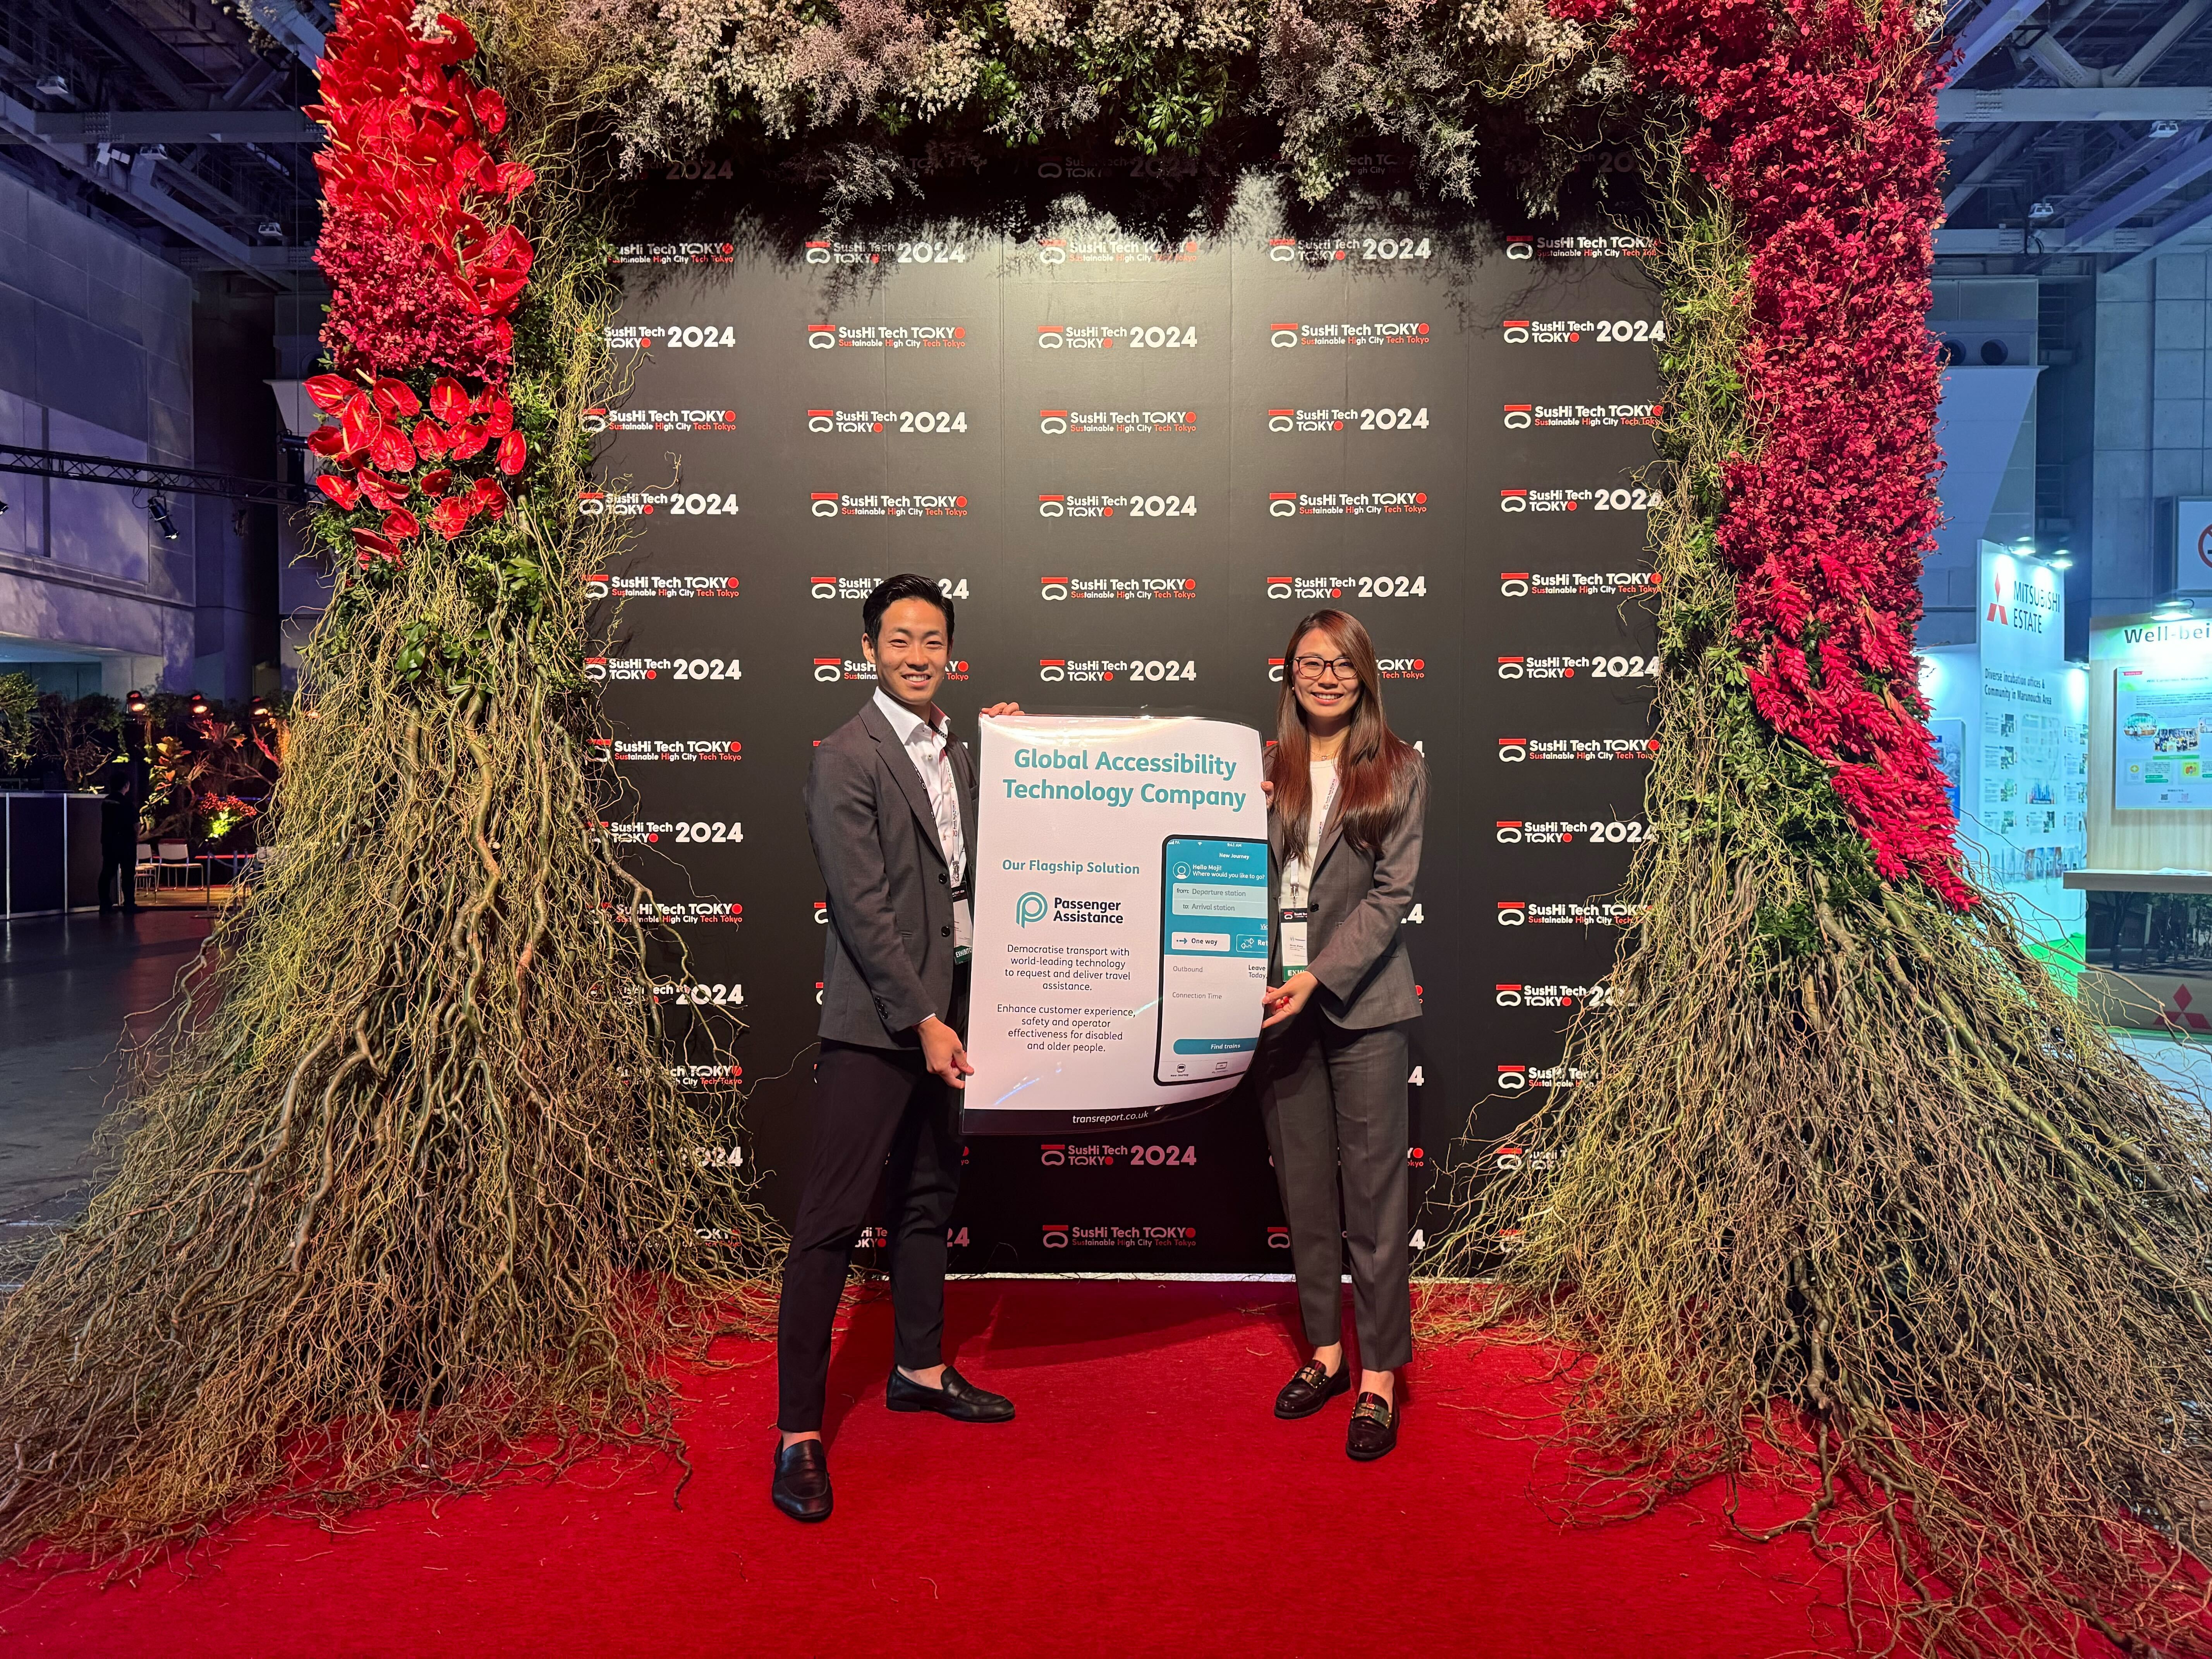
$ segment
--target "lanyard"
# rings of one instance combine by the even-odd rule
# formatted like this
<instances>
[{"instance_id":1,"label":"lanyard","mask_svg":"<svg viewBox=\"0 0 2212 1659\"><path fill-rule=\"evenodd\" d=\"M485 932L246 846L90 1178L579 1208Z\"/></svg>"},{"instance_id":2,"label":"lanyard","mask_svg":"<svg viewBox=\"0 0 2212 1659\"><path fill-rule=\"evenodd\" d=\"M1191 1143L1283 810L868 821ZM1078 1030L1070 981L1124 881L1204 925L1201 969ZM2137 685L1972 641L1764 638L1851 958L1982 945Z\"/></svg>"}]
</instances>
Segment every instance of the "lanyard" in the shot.
<instances>
[{"instance_id":1,"label":"lanyard","mask_svg":"<svg viewBox=\"0 0 2212 1659\"><path fill-rule=\"evenodd\" d=\"M1333 770L1326 799L1315 807L1309 823L1315 826L1307 848L1293 858L1286 867L1279 909L1278 931L1281 966L1286 978L1307 968L1311 872L1305 866L1308 853L1316 858L1339 791L1339 775Z\"/></svg>"},{"instance_id":2,"label":"lanyard","mask_svg":"<svg viewBox=\"0 0 2212 1659\"><path fill-rule=\"evenodd\" d=\"M1313 872L1305 861L1309 854L1317 860L1321 844L1339 793L1340 776L1333 770L1326 798L1312 809L1313 815L1308 821L1316 827L1310 834L1306 848L1293 856L1285 875L1284 899L1285 905L1304 907L1309 899Z\"/></svg>"}]
</instances>

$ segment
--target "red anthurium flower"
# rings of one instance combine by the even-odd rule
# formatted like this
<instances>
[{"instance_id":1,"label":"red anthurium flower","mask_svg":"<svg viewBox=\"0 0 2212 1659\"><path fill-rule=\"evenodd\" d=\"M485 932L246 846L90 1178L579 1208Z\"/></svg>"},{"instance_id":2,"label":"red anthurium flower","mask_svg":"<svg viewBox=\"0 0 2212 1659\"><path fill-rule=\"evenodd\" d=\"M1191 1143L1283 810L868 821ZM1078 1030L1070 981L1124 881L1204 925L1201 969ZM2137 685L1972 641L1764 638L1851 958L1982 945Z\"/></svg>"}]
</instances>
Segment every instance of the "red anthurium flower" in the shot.
<instances>
[{"instance_id":1,"label":"red anthurium flower","mask_svg":"<svg viewBox=\"0 0 2212 1659\"><path fill-rule=\"evenodd\" d=\"M411 430L410 438L418 453L426 459L442 454L449 446L447 431L434 421L426 418L416 422Z\"/></svg>"},{"instance_id":2,"label":"red anthurium flower","mask_svg":"<svg viewBox=\"0 0 2212 1659\"><path fill-rule=\"evenodd\" d=\"M398 550L386 536L362 526L355 526L351 532L353 538L364 556L372 554L389 558L397 562L398 558Z\"/></svg>"},{"instance_id":3,"label":"red anthurium flower","mask_svg":"<svg viewBox=\"0 0 2212 1659\"><path fill-rule=\"evenodd\" d=\"M422 526L418 519L411 513L400 507L387 514L381 523L384 533L396 542L410 539L421 533Z\"/></svg>"},{"instance_id":4,"label":"red anthurium flower","mask_svg":"<svg viewBox=\"0 0 2212 1659\"><path fill-rule=\"evenodd\" d=\"M370 447L371 462L380 470L388 472L410 471L418 463L418 456L403 428L392 422L381 422L376 428Z\"/></svg>"},{"instance_id":5,"label":"red anthurium flower","mask_svg":"<svg viewBox=\"0 0 2212 1659\"><path fill-rule=\"evenodd\" d=\"M449 453L452 459L458 462L468 460L482 452L491 441L483 425L471 421L454 428Z\"/></svg>"},{"instance_id":6,"label":"red anthurium flower","mask_svg":"<svg viewBox=\"0 0 2212 1659\"><path fill-rule=\"evenodd\" d=\"M374 471L364 471L356 475L362 493L373 506L384 510L392 510L404 507L407 494L405 486L386 479Z\"/></svg>"},{"instance_id":7,"label":"red anthurium flower","mask_svg":"<svg viewBox=\"0 0 2212 1659\"><path fill-rule=\"evenodd\" d=\"M325 472L317 475L315 482L319 489L342 511L351 511L357 506L361 497L360 489L354 481L337 473Z\"/></svg>"},{"instance_id":8,"label":"red anthurium flower","mask_svg":"<svg viewBox=\"0 0 2212 1659\"><path fill-rule=\"evenodd\" d=\"M356 396L348 401L340 414L341 453L349 456L359 454L369 449L379 423L366 396Z\"/></svg>"},{"instance_id":9,"label":"red anthurium flower","mask_svg":"<svg viewBox=\"0 0 2212 1659\"><path fill-rule=\"evenodd\" d=\"M439 468L423 473L417 481L417 486L425 495L434 497L441 496L454 477L451 468Z\"/></svg>"},{"instance_id":10,"label":"red anthurium flower","mask_svg":"<svg viewBox=\"0 0 2212 1659\"><path fill-rule=\"evenodd\" d=\"M334 424L325 424L318 428L307 439L307 445L311 453L326 458L337 457L345 452L344 436L340 426Z\"/></svg>"},{"instance_id":11,"label":"red anthurium flower","mask_svg":"<svg viewBox=\"0 0 2212 1659\"><path fill-rule=\"evenodd\" d=\"M325 413L337 410L354 389L353 383L336 374L324 374L309 378L302 384L315 408Z\"/></svg>"},{"instance_id":12,"label":"red anthurium flower","mask_svg":"<svg viewBox=\"0 0 2212 1659\"><path fill-rule=\"evenodd\" d=\"M489 512L495 503L503 507L507 499L504 489L495 478L483 477L476 481L471 492L477 507Z\"/></svg>"},{"instance_id":13,"label":"red anthurium flower","mask_svg":"<svg viewBox=\"0 0 2212 1659\"><path fill-rule=\"evenodd\" d=\"M410 419L421 411L422 404L416 393L401 380L387 377L377 381L372 394L374 405L379 412L388 418L400 420Z\"/></svg>"},{"instance_id":14,"label":"red anthurium flower","mask_svg":"<svg viewBox=\"0 0 2212 1659\"><path fill-rule=\"evenodd\" d=\"M372 398L344 433L340 454L368 456L380 421L414 422L424 400L408 383L438 378L427 399L433 416L448 431L490 410L463 388L502 385L514 349L510 316L526 286L536 252L519 228L501 222L510 202L535 182L533 170L501 155L511 112L498 91L478 86L464 67L478 49L468 27L449 14L429 21L409 0L349 0L319 66L319 98L311 112L329 131L314 157L326 208L316 257L331 286L324 336L337 374L318 377L309 393L326 412L337 412L374 376ZM472 454L510 428L496 424L461 452ZM434 440L417 455L439 452Z\"/></svg>"},{"instance_id":15,"label":"red anthurium flower","mask_svg":"<svg viewBox=\"0 0 2212 1659\"><path fill-rule=\"evenodd\" d=\"M476 54L477 46L472 33L463 21L449 13L441 12L436 16L439 26L451 39L446 49L451 55L449 61L459 62Z\"/></svg>"},{"instance_id":16,"label":"red anthurium flower","mask_svg":"<svg viewBox=\"0 0 2212 1659\"><path fill-rule=\"evenodd\" d=\"M473 513L473 506L469 497L463 495L442 499L433 507L430 517L431 526L446 540L451 541L462 533Z\"/></svg>"},{"instance_id":17,"label":"red anthurium flower","mask_svg":"<svg viewBox=\"0 0 2212 1659\"><path fill-rule=\"evenodd\" d=\"M511 477L519 474L523 469L527 459L527 449L524 434L510 430L500 441L496 459L499 470Z\"/></svg>"},{"instance_id":18,"label":"red anthurium flower","mask_svg":"<svg viewBox=\"0 0 2212 1659\"><path fill-rule=\"evenodd\" d=\"M441 376L433 386L430 396L430 412L440 421L451 426L464 419L471 408L469 397L459 381L450 376Z\"/></svg>"}]
</instances>

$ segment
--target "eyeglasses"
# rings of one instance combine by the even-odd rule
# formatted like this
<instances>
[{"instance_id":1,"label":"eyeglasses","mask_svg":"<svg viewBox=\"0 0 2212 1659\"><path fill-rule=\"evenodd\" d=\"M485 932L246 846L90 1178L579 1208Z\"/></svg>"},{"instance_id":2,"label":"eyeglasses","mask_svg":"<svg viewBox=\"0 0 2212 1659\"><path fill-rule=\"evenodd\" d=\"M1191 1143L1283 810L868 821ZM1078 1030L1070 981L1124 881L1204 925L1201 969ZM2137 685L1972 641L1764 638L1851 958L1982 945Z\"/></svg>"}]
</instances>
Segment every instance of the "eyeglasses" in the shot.
<instances>
[{"instance_id":1,"label":"eyeglasses","mask_svg":"<svg viewBox=\"0 0 2212 1659\"><path fill-rule=\"evenodd\" d=\"M1349 658L1325 659L1317 656L1307 655L1294 658L1292 666L1297 678L1301 681L1317 682L1328 676L1340 681L1351 681L1356 678L1356 665Z\"/></svg>"}]
</instances>

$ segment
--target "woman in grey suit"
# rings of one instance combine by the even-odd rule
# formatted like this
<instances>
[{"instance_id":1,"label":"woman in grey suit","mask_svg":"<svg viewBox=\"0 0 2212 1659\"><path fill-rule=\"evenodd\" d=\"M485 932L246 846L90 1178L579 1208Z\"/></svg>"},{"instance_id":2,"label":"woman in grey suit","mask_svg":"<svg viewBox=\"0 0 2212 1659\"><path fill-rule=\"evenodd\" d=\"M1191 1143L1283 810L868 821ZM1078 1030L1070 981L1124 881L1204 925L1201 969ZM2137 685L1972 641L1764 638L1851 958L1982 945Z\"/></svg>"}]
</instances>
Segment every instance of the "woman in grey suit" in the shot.
<instances>
[{"instance_id":1,"label":"woman in grey suit","mask_svg":"<svg viewBox=\"0 0 2212 1659\"><path fill-rule=\"evenodd\" d=\"M1346 1450L1362 1462L1382 1456L1396 1443L1395 1370L1410 1358L1407 1023L1421 1012L1400 927L1411 905L1419 860L1428 783L1422 756L1390 731L1382 709L1376 659L1365 628L1346 612L1326 609L1301 619L1291 635L1267 777L1275 926L1259 1073L1262 1113L1289 1226L1304 1333L1314 1355L1280 1390L1274 1410L1281 1419L1309 1417L1351 1385L1341 1340L1340 1260L1348 1243L1362 1373Z\"/></svg>"}]
</instances>

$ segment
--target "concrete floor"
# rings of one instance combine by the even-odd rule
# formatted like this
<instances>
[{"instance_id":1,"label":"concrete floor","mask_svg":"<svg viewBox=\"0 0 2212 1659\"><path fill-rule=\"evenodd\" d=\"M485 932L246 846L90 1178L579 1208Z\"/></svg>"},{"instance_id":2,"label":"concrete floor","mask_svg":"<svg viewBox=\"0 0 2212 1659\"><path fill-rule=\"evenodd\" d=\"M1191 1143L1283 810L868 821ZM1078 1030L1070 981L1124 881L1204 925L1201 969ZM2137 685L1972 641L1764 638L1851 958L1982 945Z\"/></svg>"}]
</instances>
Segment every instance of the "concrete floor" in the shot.
<instances>
[{"instance_id":1,"label":"concrete floor","mask_svg":"<svg viewBox=\"0 0 2212 1659\"><path fill-rule=\"evenodd\" d=\"M41 1232L81 1212L96 1172L91 1160L92 1139L116 1079L119 1042L127 1022L142 1030L167 999L176 975L197 953L215 918L206 910L177 906L146 908L134 917L88 915L0 923L0 1249L15 1242L5 1235Z\"/></svg>"}]
</instances>

